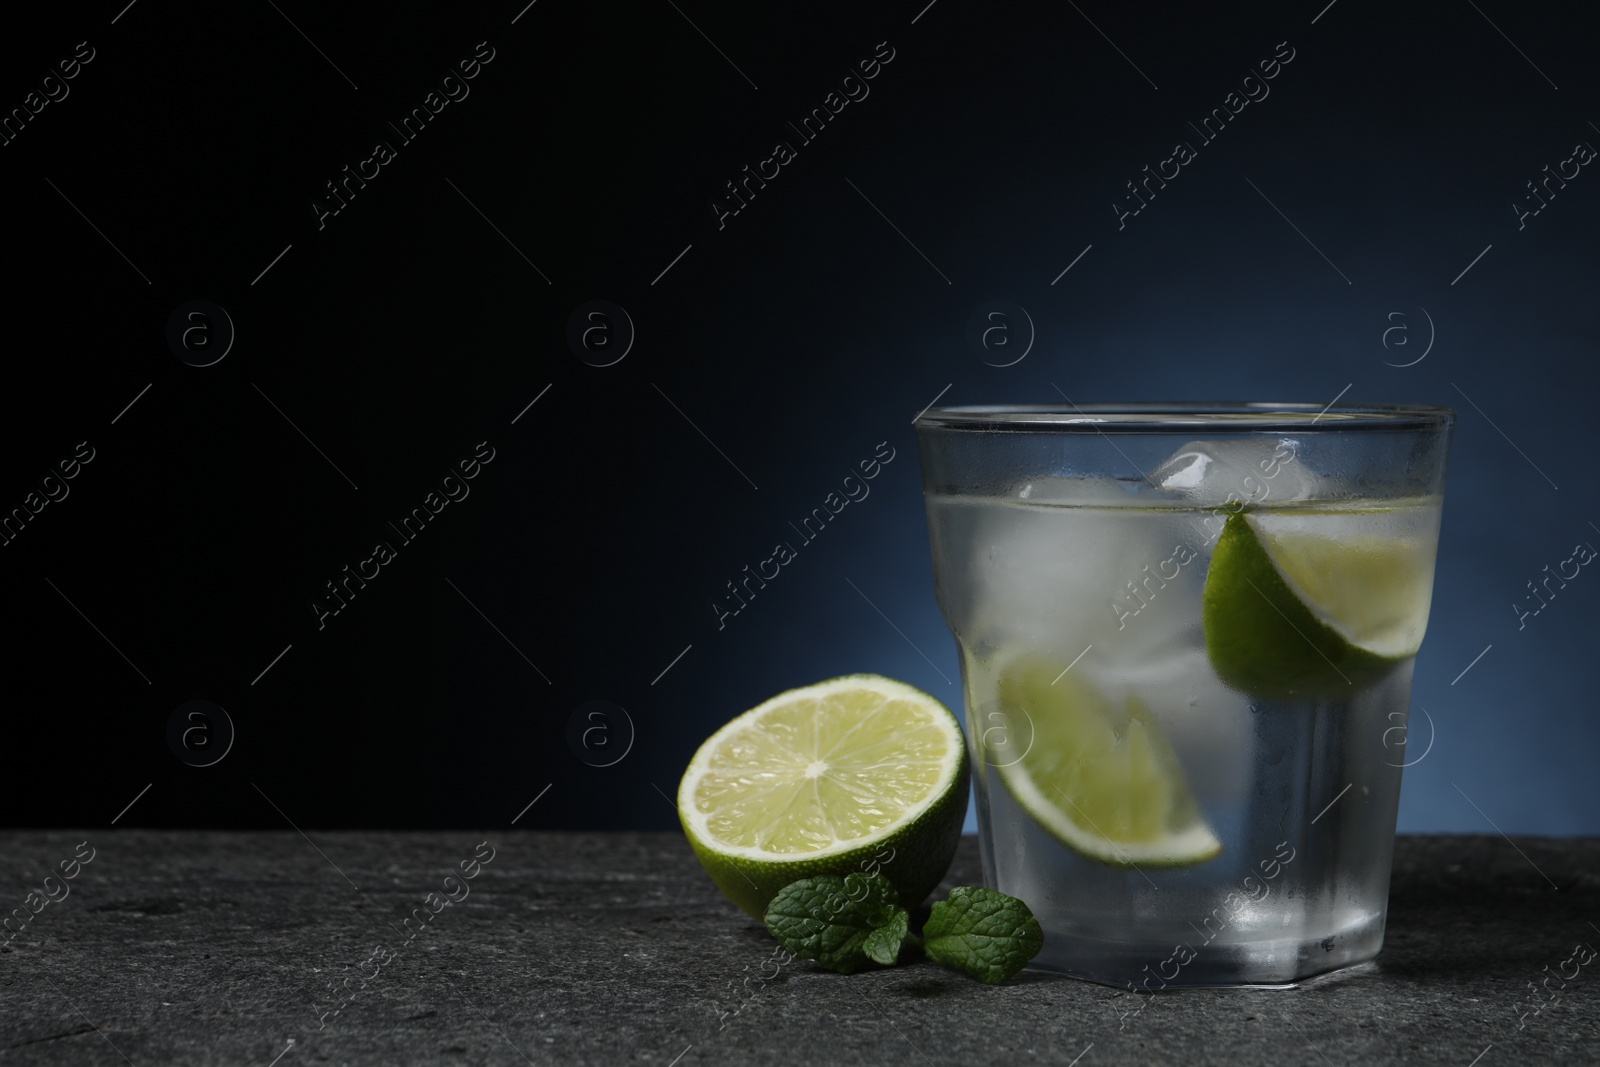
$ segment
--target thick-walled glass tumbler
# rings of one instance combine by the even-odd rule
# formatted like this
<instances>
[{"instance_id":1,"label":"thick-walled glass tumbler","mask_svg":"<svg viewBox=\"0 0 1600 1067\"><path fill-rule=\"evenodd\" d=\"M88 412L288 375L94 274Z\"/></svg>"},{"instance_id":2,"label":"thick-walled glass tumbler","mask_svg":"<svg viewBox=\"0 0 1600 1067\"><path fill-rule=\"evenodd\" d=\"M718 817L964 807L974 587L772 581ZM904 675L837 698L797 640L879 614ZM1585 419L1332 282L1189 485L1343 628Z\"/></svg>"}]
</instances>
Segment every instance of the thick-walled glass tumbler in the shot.
<instances>
[{"instance_id":1,"label":"thick-walled glass tumbler","mask_svg":"<svg viewBox=\"0 0 1600 1067\"><path fill-rule=\"evenodd\" d=\"M934 408L917 420L938 600L960 649L985 878L989 885L1027 901L1046 932L1036 965L1145 992L1181 985L1283 984L1374 958L1382 945L1414 661L1427 623L1453 412L1426 406L1277 404L1133 405Z\"/></svg>"}]
</instances>

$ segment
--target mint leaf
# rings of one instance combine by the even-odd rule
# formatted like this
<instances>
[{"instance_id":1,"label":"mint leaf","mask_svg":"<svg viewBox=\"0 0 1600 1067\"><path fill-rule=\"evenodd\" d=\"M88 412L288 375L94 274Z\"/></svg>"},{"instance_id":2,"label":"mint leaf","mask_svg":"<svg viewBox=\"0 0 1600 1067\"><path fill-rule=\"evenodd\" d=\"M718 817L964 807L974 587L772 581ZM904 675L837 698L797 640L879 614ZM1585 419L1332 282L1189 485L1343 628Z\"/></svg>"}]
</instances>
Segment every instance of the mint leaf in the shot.
<instances>
[{"instance_id":1,"label":"mint leaf","mask_svg":"<svg viewBox=\"0 0 1600 1067\"><path fill-rule=\"evenodd\" d=\"M781 889L768 906L764 924L784 948L795 955L814 960L831 970L849 974L874 962L890 965L897 961L900 946L907 936L909 914L898 903L898 893L882 874L853 873L847 876L821 875L797 881Z\"/></svg>"},{"instance_id":2,"label":"mint leaf","mask_svg":"<svg viewBox=\"0 0 1600 1067\"><path fill-rule=\"evenodd\" d=\"M863 950L872 960L882 965L891 966L897 963L902 944L908 939L909 916L905 909L895 907L888 923L872 931L863 942Z\"/></svg>"},{"instance_id":3,"label":"mint leaf","mask_svg":"<svg viewBox=\"0 0 1600 1067\"><path fill-rule=\"evenodd\" d=\"M922 933L925 954L936 962L961 971L988 984L999 984L1019 971L1039 952L1043 942L1042 930L1026 903L997 891L978 887L957 887L946 900L934 903Z\"/></svg>"}]
</instances>

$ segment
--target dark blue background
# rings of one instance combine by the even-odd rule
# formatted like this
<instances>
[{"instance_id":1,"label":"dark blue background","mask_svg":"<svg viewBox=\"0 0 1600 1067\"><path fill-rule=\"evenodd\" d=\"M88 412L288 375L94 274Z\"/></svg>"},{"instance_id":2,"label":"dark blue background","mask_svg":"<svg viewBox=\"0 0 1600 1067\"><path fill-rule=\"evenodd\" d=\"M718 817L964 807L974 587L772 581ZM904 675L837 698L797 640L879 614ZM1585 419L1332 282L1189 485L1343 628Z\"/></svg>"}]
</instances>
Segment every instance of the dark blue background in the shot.
<instances>
[{"instance_id":1,"label":"dark blue background","mask_svg":"<svg viewBox=\"0 0 1600 1067\"><path fill-rule=\"evenodd\" d=\"M1414 688L1435 729L1427 756L1405 773L1402 831L1600 832L1594 579L1586 570L1520 630L1512 605L1581 541L1600 541L1582 478L1593 456L1597 189L1589 166L1520 230L1512 205L1581 141L1599 143L1591 26L1570 9L1461 4L1139 5L813 4L470 5L243 8L113 1L51 16L0 41L0 102L9 108L82 39L97 56L0 156L8 340L0 505L16 506L49 465L87 439L97 458L0 553L0 592L7 606L4 821L18 825L497 825L667 828L677 779L700 740L729 717L782 689L850 671L881 671L959 703L955 653L934 601L911 418L930 402L1191 399L1426 402L1459 409L1431 623ZM320 631L310 601L483 440L496 458L391 566ZM720 231L709 202L883 40L895 51L870 88ZM711 603L883 441L896 452L871 489L722 630ZM321 231L310 200L484 39L496 58ZM186 367L164 341L168 314L196 297L225 306L238 331L232 352L211 368ZM565 342L568 315L590 298L621 304L638 330L627 358L605 369L581 363ZM185 766L165 739L172 709L197 697L226 707L238 739L214 767ZM993 368L966 344L968 317L990 299L1026 307L1037 339L1020 364ZM614 766L567 743L569 719L591 699L625 708L634 743ZM1211 145L1189 129L1285 40L1295 57ZM1111 204L1184 139L1199 156L1121 230ZM1423 753L1427 721L1418 714L1409 759Z\"/></svg>"}]
</instances>

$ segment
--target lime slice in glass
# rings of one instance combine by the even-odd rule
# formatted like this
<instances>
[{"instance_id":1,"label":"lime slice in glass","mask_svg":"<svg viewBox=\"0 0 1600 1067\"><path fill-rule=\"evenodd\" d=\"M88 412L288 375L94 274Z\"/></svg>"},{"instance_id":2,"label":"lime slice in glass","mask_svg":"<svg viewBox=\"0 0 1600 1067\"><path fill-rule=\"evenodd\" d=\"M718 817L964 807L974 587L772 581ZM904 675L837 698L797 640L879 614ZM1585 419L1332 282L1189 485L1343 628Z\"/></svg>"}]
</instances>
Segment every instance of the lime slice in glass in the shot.
<instances>
[{"instance_id":1,"label":"lime slice in glass","mask_svg":"<svg viewBox=\"0 0 1600 1067\"><path fill-rule=\"evenodd\" d=\"M1314 518L1308 515L1294 526L1271 531L1264 520L1241 513L1229 518L1212 556L1203 594L1203 616L1208 656L1221 680L1255 697L1277 699L1324 699L1351 692L1416 654L1427 624L1433 572L1431 546L1419 539L1373 535L1334 513ZM1312 532L1317 524L1329 529L1327 534Z\"/></svg>"},{"instance_id":2,"label":"lime slice in glass","mask_svg":"<svg viewBox=\"0 0 1600 1067\"><path fill-rule=\"evenodd\" d=\"M1000 706L1008 717L1019 716L1015 733L1031 735L1031 743L1020 757L1010 752L992 761L1009 792L1032 817L1059 840L1088 857L1113 866L1184 866L1212 859L1223 848L1201 814L1176 755L1153 715L1134 692L1117 699L1097 690L1082 674L1062 670L1063 665L1041 656L1025 656L1002 670L998 684Z\"/></svg>"}]
</instances>

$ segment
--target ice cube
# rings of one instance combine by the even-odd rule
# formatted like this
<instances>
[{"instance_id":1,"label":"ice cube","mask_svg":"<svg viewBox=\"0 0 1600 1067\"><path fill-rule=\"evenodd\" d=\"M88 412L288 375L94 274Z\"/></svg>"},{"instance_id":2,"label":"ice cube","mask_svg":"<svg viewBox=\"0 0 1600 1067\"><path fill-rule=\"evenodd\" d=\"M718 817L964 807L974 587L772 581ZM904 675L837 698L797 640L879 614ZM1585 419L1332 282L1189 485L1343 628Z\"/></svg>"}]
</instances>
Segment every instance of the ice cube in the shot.
<instances>
[{"instance_id":1,"label":"ice cube","mask_svg":"<svg viewBox=\"0 0 1600 1067\"><path fill-rule=\"evenodd\" d=\"M1025 487L1032 492L1013 503L975 507L969 517L972 531L964 577L948 582L947 599L965 594L970 610L951 613L964 618L962 637L1012 647L1019 641L1034 648L1056 648L1070 659L1086 645L1119 628L1113 600L1126 594L1126 582L1142 577L1142 567L1159 563L1172 549L1162 523L1150 521L1148 513L1124 506L1132 494L1116 479L1039 479Z\"/></svg>"},{"instance_id":2,"label":"ice cube","mask_svg":"<svg viewBox=\"0 0 1600 1067\"><path fill-rule=\"evenodd\" d=\"M1316 498L1322 481L1299 460L1300 442L1292 438L1249 437L1187 443L1148 476L1154 486L1203 505L1216 505L1307 500Z\"/></svg>"},{"instance_id":3,"label":"ice cube","mask_svg":"<svg viewBox=\"0 0 1600 1067\"><path fill-rule=\"evenodd\" d=\"M1135 695L1155 717L1182 760L1190 786L1203 803L1232 802L1241 799L1252 780L1252 721L1249 700L1220 681L1210 666L1197 622L1190 640L1168 641L1161 653L1134 662L1124 656L1091 663L1088 656L1077 669L1088 669L1095 684L1115 700Z\"/></svg>"},{"instance_id":4,"label":"ice cube","mask_svg":"<svg viewBox=\"0 0 1600 1067\"><path fill-rule=\"evenodd\" d=\"M1143 483L1135 480L1126 480L1111 478L1039 476L1021 484L1016 493L1018 499L1038 504L1057 504L1081 507L1094 505L1115 506L1126 503L1143 488Z\"/></svg>"}]
</instances>

